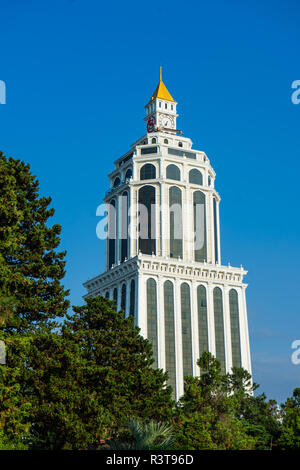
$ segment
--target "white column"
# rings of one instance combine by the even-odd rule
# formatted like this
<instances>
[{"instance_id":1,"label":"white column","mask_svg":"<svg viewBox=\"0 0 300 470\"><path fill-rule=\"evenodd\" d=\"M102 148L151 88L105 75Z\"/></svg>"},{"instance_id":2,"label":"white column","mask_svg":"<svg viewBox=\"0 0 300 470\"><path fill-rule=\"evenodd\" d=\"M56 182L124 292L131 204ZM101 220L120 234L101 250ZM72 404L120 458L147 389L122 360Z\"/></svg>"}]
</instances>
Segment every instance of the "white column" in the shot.
<instances>
[{"instance_id":1,"label":"white column","mask_svg":"<svg viewBox=\"0 0 300 470\"><path fill-rule=\"evenodd\" d=\"M140 285L139 280L139 276L137 276L134 278L135 282L135 291L134 308L134 325L138 325L138 302Z\"/></svg>"},{"instance_id":2,"label":"white column","mask_svg":"<svg viewBox=\"0 0 300 470\"><path fill-rule=\"evenodd\" d=\"M147 338L147 296L146 283L146 279L144 275L140 275L139 278L138 300L138 320L137 318L139 328L141 329L141 335Z\"/></svg>"},{"instance_id":3,"label":"white column","mask_svg":"<svg viewBox=\"0 0 300 470\"><path fill-rule=\"evenodd\" d=\"M218 262L221 266L221 251L220 234L220 225L219 208L219 202L216 201L216 208L217 226L218 233L217 235L218 253Z\"/></svg>"},{"instance_id":4,"label":"white column","mask_svg":"<svg viewBox=\"0 0 300 470\"><path fill-rule=\"evenodd\" d=\"M157 340L158 344L158 367L165 370L165 338L164 315L164 303L163 282L163 278L160 276L158 276L157 283L157 330L158 336Z\"/></svg>"},{"instance_id":5,"label":"white column","mask_svg":"<svg viewBox=\"0 0 300 470\"><path fill-rule=\"evenodd\" d=\"M249 334L247 314L246 297L246 285L243 285L241 291L240 289L238 293L239 303L239 307L240 329L241 353L242 359L242 367L249 371L252 376L251 356L250 353Z\"/></svg>"},{"instance_id":6,"label":"white column","mask_svg":"<svg viewBox=\"0 0 300 470\"><path fill-rule=\"evenodd\" d=\"M115 200L116 202L116 239L115 248L116 258L115 265L118 265L120 261L120 242L119 237L120 229L119 225L120 221L119 202L119 196L116 196Z\"/></svg>"},{"instance_id":7,"label":"white column","mask_svg":"<svg viewBox=\"0 0 300 470\"><path fill-rule=\"evenodd\" d=\"M214 228L213 207L213 200L212 193L210 190L206 195L206 202L207 200L206 207L207 215L206 219L207 233L207 261L212 263L215 259L215 255L214 250L215 252L214 237Z\"/></svg>"}]
</instances>

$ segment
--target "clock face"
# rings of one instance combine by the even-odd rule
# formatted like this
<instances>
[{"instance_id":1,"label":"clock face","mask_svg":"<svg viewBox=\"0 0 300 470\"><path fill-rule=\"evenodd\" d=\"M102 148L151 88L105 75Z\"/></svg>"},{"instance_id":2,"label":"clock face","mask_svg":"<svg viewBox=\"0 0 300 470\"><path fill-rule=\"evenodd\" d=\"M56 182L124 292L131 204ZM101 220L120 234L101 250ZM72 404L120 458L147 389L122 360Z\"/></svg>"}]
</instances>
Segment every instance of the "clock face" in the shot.
<instances>
[{"instance_id":1,"label":"clock face","mask_svg":"<svg viewBox=\"0 0 300 470\"><path fill-rule=\"evenodd\" d=\"M156 120L154 116L153 116L149 118L147 122L147 132L149 133L153 132L155 128Z\"/></svg>"},{"instance_id":2,"label":"clock face","mask_svg":"<svg viewBox=\"0 0 300 470\"><path fill-rule=\"evenodd\" d=\"M161 116L159 122L160 126L164 128L174 128L174 119L172 117L168 116Z\"/></svg>"}]
</instances>

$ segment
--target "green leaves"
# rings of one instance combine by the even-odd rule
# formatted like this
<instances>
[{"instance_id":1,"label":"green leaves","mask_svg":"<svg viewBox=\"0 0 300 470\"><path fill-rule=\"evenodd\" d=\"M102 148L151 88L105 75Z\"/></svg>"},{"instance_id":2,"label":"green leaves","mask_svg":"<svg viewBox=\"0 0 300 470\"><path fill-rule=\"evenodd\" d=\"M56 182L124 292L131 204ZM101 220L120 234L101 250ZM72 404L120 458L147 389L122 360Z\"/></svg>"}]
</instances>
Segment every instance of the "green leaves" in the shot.
<instances>
[{"instance_id":1,"label":"green leaves","mask_svg":"<svg viewBox=\"0 0 300 470\"><path fill-rule=\"evenodd\" d=\"M7 331L13 329L24 331L34 322L46 322L57 317L65 315L68 304L66 297L68 292L64 290L59 281L63 278L65 271L64 252L55 252L59 242L60 226L56 224L52 227L48 227L48 220L54 213L54 209L49 207L52 198L39 197L38 192L39 186L35 176L31 174L30 167L23 162L12 158L7 159L0 151L0 290L5 298L13 295L15 304L15 320L6 321L5 327ZM52 299L56 299L54 306Z\"/></svg>"}]
</instances>

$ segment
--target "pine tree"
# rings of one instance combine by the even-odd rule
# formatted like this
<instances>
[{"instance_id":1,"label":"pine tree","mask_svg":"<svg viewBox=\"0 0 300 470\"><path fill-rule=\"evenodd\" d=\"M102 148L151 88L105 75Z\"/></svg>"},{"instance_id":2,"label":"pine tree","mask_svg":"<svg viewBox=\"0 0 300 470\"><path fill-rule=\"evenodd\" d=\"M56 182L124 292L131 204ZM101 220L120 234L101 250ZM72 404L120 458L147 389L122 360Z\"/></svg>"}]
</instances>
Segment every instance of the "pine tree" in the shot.
<instances>
[{"instance_id":1,"label":"pine tree","mask_svg":"<svg viewBox=\"0 0 300 470\"><path fill-rule=\"evenodd\" d=\"M48 226L48 220L54 213L54 209L50 208L51 198L39 197L39 182L31 173L29 165L19 160L7 158L0 151L0 339L6 343L6 365L0 365L0 430L8 441L12 436L16 441L30 430L30 414L32 410L32 402L27 386L28 375L32 371L28 368L33 340L38 336L40 326L50 328L55 325L55 318L65 315L68 305L67 294L60 282L65 272L65 253L56 251L60 241L59 235L61 230L59 225Z\"/></svg>"},{"instance_id":2,"label":"pine tree","mask_svg":"<svg viewBox=\"0 0 300 470\"><path fill-rule=\"evenodd\" d=\"M0 151L0 287L1 299L0 308L3 304L3 299L10 304L10 313L1 327L5 332L25 331L37 323L42 322L46 323L54 319L65 315L68 304L66 297L68 293L60 283L65 273L65 252L57 252L56 249L60 242L59 234L62 228L56 223L52 227L47 225L48 219L54 215L54 209L49 207L52 198L39 197L39 183L35 176L31 174L29 165L21 161L11 158L7 159Z\"/></svg>"},{"instance_id":3,"label":"pine tree","mask_svg":"<svg viewBox=\"0 0 300 470\"><path fill-rule=\"evenodd\" d=\"M114 418L111 424L111 432L116 431L131 418L141 418L145 420L167 421L171 417L173 402L171 396L171 387L166 386L167 374L161 370L153 368L152 346L149 341L143 338L138 327L134 326L134 321L131 316L125 319L122 312L116 312L114 303L107 299L100 297L95 298L87 298L84 306L74 308L75 314L70 317L68 322L63 329L63 335L70 341L74 341L80 345L84 359L88 364L85 377L85 386L95 394L99 404L108 411Z\"/></svg>"}]
</instances>

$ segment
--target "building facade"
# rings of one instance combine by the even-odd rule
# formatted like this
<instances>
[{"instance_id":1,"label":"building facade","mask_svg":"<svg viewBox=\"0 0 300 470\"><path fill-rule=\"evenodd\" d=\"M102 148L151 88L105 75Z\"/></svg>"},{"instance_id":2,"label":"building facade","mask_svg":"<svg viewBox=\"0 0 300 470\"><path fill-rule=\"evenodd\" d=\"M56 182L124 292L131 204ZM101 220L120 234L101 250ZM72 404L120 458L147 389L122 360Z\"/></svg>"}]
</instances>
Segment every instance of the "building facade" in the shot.
<instances>
[{"instance_id":1,"label":"building facade","mask_svg":"<svg viewBox=\"0 0 300 470\"><path fill-rule=\"evenodd\" d=\"M232 367L243 367L251 373L251 365L245 292L247 285L243 283L243 278L247 272L241 267L222 266L221 259L219 212L220 197L215 188L215 173L206 154L192 148L192 142L177 129L177 105L161 79L145 109L146 134L133 144L128 152L115 162L114 169L109 175L110 187L105 196L108 218L108 236L106 240L106 268L104 273L84 283L88 296L100 295L115 300L118 310L123 309L125 316L133 315L142 335L151 341L153 348L154 366L167 370L177 400L183 393L185 375L198 376L200 371L196 363L203 351L209 351L219 359L223 372L230 372Z\"/></svg>"}]
</instances>

